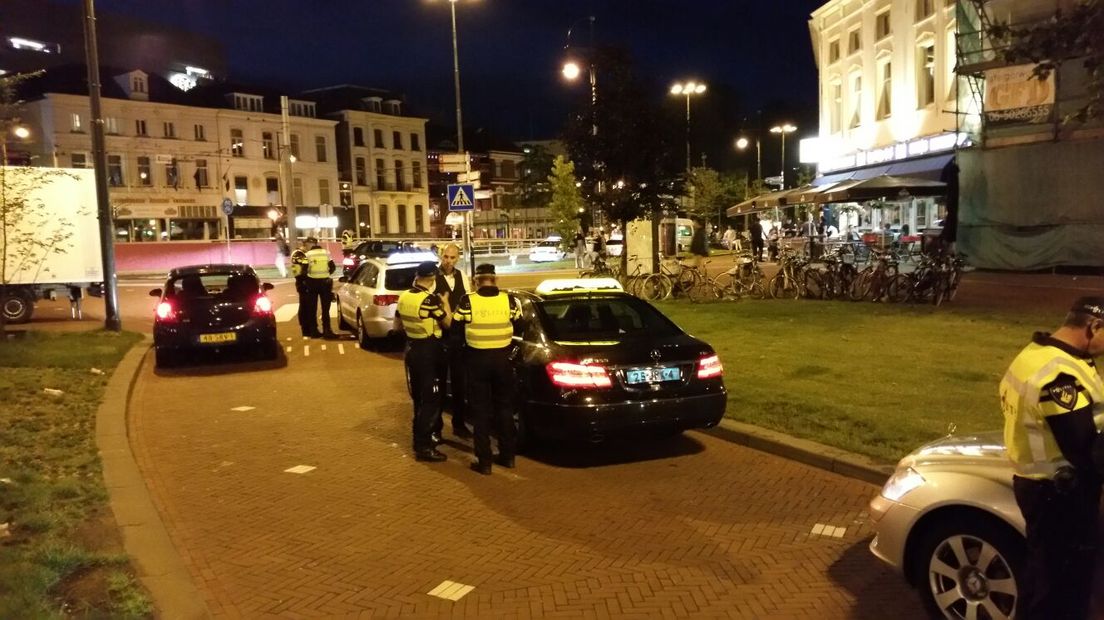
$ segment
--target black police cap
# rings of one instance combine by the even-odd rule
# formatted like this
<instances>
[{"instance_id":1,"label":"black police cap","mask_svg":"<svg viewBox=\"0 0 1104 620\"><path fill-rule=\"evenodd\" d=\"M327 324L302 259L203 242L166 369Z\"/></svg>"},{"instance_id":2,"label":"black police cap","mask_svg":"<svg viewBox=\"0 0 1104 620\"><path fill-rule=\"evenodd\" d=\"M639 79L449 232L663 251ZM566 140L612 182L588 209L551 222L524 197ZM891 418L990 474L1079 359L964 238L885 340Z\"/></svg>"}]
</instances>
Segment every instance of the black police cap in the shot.
<instances>
[{"instance_id":1,"label":"black police cap","mask_svg":"<svg viewBox=\"0 0 1104 620\"><path fill-rule=\"evenodd\" d=\"M1090 315L1096 318L1104 319L1104 297L1095 297L1089 296L1079 298L1070 309L1071 312L1086 314Z\"/></svg>"},{"instance_id":2,"label":"black police cap","mask_svg":"<svg viewBox=\"0 0 1104 620\"><path fill-rule=\"evenodd\" d=\"M477 266L475 272L476 275L496 275L495 268L493 264L488 263L484 263Z\"/></svg>"},{"instance_id":3,"label":"black police cap","mask_svg":"<svg viewBox=\"0 0 1104 620\"><path fill-rule=\"evenodd\" d=\"M434 276L436 276L438 272L438 268L437 263L430 261L419 263L416 269L416 276L420 278Z\"/></svg>"}]
</instances>

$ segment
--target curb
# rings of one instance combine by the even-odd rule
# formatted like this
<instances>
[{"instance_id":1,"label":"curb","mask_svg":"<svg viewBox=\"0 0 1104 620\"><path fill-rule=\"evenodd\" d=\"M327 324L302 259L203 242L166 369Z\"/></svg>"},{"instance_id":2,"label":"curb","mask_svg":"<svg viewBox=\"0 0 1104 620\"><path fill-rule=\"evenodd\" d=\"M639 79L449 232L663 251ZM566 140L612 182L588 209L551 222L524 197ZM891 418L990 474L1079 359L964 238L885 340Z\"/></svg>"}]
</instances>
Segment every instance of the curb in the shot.
<instances>
[{"instance_id":1,"label":"curb","mask_svg":"<svg viewBox=\"0 0 1104 620\"><path fill-rule=\"evenodd\" d=\"M705 432L718 438L855 479L880 486L893 474L894 466L874 459L808 440L797 438L772 430L723 418L719 425Z\"/></svg>"},{"instance_id":2,"label":"curb","mask_svg":"<svg viewBox=\"0 0 1104 620\"><path fill-rule=\"evenodd\" d=\"M150 346L148 338L129 351L112 374L96 416L96 441L103 467L104 483L109 495L109 504L121 533L125 551L134 562L139 579L150 593L159 617L188 619L209 618L210 614L187 569L171 540L151 497L131 451L128 433L128 417L130 395Z\"/></svg>"}]
</instances>

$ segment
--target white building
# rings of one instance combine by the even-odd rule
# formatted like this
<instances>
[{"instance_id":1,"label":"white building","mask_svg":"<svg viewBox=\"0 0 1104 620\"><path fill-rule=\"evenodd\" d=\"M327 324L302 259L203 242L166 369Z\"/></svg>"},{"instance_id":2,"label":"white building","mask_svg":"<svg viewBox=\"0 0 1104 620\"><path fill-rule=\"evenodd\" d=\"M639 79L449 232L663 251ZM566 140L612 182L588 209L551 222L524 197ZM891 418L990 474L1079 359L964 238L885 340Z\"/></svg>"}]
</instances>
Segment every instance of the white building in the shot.
<instances>
[{"instance_id":1,"label":"white building","mask_svg":"<svg viewBox=\"0 0 1104 620\"><path fill-rule=\"evenodd\" d=\"M354 86L339 86L309 91L308 95L317 98L325 116L336 121L338 163L342 180L351 184L351 204L356 205L354 212L355 220L350 228L357 231L357 237L402 236L429 236L431 223L427 168L425 128L428 119L403 116L402 102L382 91Z\"/></svg>"},{"instance_id":2,"label":"white building","mask_svg":"<svg viewBox=\"0 0 1104 620\"><path fill-rule=\"evenodd\" d=\"M958 87L955 72L955 0L831 0L813 13L809 24L819 75L820 129L814 144L803 144L803 161L819 164L817 185L889 174L937 179L961 139L956 129ZM859 225L879 227L884 223L900 223L915 232L931 224L939 214L935 199L897 201L880 209L868 210Z\"/></svg>"},{"instance_id":3,"label":"white building","mask_svg":"<svg viewBox=\"0 0 1104 620\"><path fill-rule=\"evenodd\" d=\"M274 219L283 222L284 205L296 204L301 215L333 217L333 204L338 203L338 178L333 121L315 118L314 102L291 100L290 143L282 146L282 122L278 98L244 91L199 88L185 94L156 76L137 70L103 78L102 114L104 119L109 191L115 215L116 242L180 241L235 238L270 238ZM21 118L32 130L34 164L81 168L93 166L88 97L80 81L75 84L43 84L42 95L26 104ZM280 157L290 160L290 187L281 187ZM228 198L233 206L233 215L227 218L220 206ZM332 224L317 232L332 236L337 225ZM301 234L313 232L312 227L302 227Z\"/></svg>"}]
</instances>

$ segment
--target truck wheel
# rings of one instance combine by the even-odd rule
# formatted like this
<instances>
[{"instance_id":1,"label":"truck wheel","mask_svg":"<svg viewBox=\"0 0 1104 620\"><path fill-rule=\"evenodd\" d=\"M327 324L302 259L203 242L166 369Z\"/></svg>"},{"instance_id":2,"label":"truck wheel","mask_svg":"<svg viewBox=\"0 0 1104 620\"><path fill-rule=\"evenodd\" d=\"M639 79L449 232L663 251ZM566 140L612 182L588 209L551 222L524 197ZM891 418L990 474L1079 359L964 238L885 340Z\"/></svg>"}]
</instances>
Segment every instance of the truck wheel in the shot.
<instances>
[{"instance_id":1,"label":"truck wheel","mask_svg":"<svg viewBox=\"0 0 1104 620\"><path fill-rule=\"evenodd\" d=\"M16 324L29 322L32 315L34 306L32 298L24 292L14 291L4 296L2 303L2 310L8 323Z\"/></svg>"}]
</instances>

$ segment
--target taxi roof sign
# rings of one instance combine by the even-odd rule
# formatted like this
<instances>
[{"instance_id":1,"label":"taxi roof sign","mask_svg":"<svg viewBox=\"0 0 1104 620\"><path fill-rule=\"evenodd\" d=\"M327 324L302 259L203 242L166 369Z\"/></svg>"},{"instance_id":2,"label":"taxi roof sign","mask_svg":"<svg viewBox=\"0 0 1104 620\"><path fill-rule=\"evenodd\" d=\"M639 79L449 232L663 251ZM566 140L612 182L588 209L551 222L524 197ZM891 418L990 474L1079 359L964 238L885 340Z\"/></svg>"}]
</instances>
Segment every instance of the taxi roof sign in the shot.
<instances>
[{"instance_id":1,"label":"taxi roof sign","mask_svg":"<svg viewBox=\"0 0 1104 620\"><path fill-rule=\"evenodd\" d=\"M439 262L439 257L429 251L399 251L391 254L387 257L386 261L388 265L428 262Z\"/></svg>"},{"instance_id":2,"label":"taxi roof sign","mask_svg":"<svg viewBox=\"0 0 1104 620\"><path fill-rule=\"evenodd\" d=\"M536 288L535 292L542 295L562 293L607 292L623 292L623 287L615 278L573 278L571 279L550 279L542 281Z\"/></svg>"}]
</instances>

